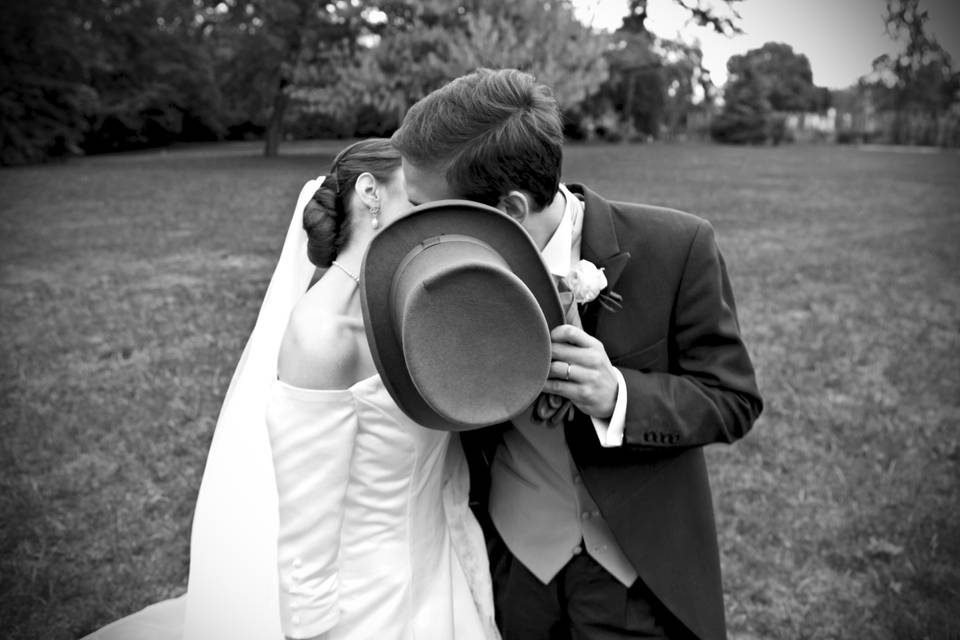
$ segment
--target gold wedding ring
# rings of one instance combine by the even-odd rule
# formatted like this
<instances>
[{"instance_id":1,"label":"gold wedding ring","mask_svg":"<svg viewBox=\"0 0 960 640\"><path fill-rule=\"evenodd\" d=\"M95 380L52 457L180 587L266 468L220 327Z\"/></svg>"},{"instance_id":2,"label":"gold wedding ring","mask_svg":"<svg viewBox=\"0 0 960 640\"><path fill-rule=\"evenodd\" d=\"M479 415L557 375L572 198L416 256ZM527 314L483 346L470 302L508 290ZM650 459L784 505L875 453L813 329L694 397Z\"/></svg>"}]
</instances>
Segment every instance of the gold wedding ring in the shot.
<instances>
[{"instance_id":1,"label":"gold wedding ring","mask_svg":"<svg viewBox=\"0 0 960 640\"><path fill-rule=\"evenodd\" d=\"M567 366L565 378L568 382L570 379L570 373L572 368L572 364L567 362Z\"/></svg>"}]
</instances>

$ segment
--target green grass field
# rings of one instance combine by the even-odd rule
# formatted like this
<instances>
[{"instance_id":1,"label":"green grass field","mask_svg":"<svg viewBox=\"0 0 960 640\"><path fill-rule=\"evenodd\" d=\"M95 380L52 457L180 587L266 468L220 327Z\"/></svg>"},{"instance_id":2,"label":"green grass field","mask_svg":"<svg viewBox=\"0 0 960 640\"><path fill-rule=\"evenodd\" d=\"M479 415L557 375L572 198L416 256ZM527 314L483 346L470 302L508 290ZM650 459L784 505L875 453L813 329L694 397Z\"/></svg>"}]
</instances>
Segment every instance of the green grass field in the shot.
<instances>
[{"instance_id":1,"label":"green grass field","mask_svg":"<svg viewBox=\"0 0 960 640\"><path fill-rule=\"evenodd\" d=\"M859 638L960 639L960 180L960 155L830 147L623 146L570 146L564 180L588 183L607 197L673 206L699 214L714 223L734 282L743 332L756 364L768 408L752 433L735 445L708 448L720 535L731 639ZM289 144L278 159L261 159L258 146L242 144L89 158L58 165L3 170L0 181L0 636L11 639L74 639L117 617L185 590L191 513L219 403L253 321L302 182L324 171L338 143Z\"/></svg>"}]
</instances>

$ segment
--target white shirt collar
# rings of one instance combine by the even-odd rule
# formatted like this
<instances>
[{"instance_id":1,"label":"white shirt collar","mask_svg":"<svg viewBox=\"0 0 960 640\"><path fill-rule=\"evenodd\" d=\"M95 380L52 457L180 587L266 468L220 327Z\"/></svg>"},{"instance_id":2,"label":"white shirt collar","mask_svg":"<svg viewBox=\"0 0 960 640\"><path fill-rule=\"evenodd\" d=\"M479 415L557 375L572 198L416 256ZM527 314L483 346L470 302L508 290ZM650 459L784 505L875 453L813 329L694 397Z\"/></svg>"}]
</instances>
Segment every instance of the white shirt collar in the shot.
<instances>
[{"instance_id":1,"label":"white shirt collar","mask_svg":"<svg viewBox=\"0 0 960 640\"><path fill-rule=\"evenodd\" d=\"M561 183L559 190L565 199L565 206L561 220L558 226L540 254L552 275L565 277L570 273L573 262L579 260L580 250L580 238L582 231L583 217L582 212L583 206L579 199Z\"/></svg>"}]
</instances>

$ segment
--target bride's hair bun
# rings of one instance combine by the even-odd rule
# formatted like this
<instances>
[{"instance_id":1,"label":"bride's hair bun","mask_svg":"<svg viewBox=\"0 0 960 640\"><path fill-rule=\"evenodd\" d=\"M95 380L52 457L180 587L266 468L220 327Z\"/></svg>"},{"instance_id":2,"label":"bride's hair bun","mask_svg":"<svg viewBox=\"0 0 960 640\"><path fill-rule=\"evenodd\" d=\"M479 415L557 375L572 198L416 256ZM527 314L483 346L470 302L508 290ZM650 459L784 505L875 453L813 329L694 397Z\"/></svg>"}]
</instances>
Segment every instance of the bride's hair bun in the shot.
<instances>
[{"instance_id":1,"label":"bride's hair bun","mask_svg":"<svg viewBox=\"0 0 960 640\"><path fill-rule=\"evenodd\" d=\"M328 176L314 194L312 198L307 204L303 214L303 225L308 237L308 258L315 266L323 268L329 267L341 248L349 237L349 224L347 224L345 207L339 206L341 198L338 196L335 184L336 180L335 176Z\"/></svg>"},{"instance_id":2,"label":"bride's hair bun","mask_svg":"<svg viewBox=\"0 0 960 640\"><path fill-rule=\"evenodd\" d=\"M328 174L304 209L303 225L308 237L308 257L315 266L323 268L329 267L349 238L351 229L350 204L358 177L364 173L369 173L380 183L385 184L390 181L401 164L399 152L392 146L389 139L373 138L354 143L341 151L333 161Z\"/></svg>"}]
</instances>

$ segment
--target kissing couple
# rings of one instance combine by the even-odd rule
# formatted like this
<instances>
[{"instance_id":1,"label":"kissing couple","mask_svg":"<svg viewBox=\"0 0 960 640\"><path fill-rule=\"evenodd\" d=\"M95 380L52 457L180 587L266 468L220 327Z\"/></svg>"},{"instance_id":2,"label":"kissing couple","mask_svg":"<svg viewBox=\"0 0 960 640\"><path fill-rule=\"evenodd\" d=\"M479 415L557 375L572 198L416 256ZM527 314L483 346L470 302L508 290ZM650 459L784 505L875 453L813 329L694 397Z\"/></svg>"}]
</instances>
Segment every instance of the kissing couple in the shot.
<instances>
[{"instance_id":1,"label":"kissing couple","mask_svg":"<svg viewBox=\"0 0 960 640\"><path fill-rule=\"evenodd\" d=\"M326 175L304 186L258 318L224 401L209 453L194 517L188 591L107 626L87 638L98 640L339 638L504 639L726 638L717 537L703 445L735 442L748 432L763 409L752 364L740 332L731 284L710 223L694 215L660 207L610 201L583 185L562 183L563 121L550 89L522 71L480 69L444 85L412 106L392 138L360 141L339 152Z\"/></svg>"}]
</instances>

